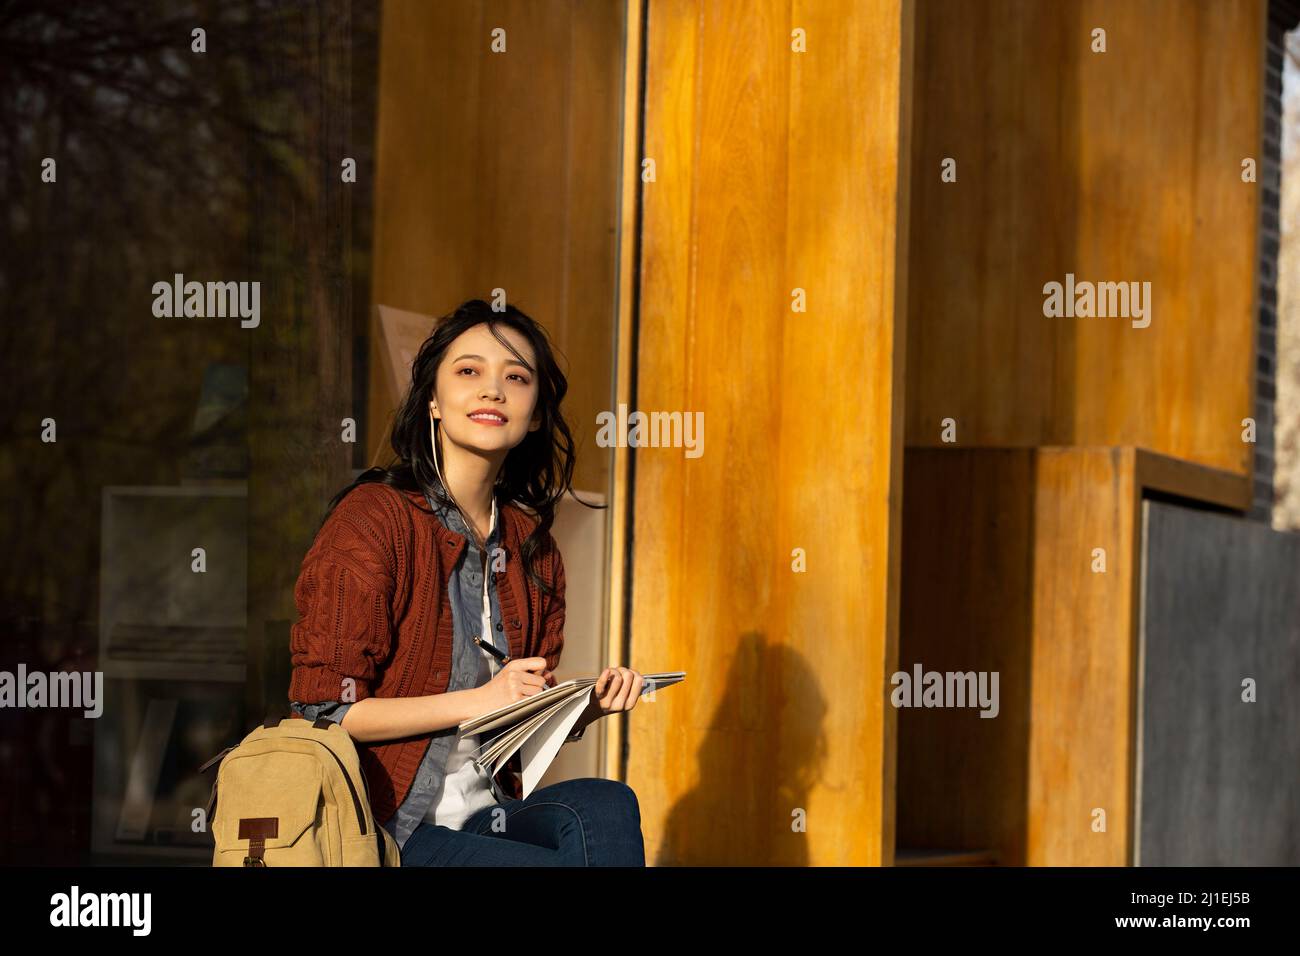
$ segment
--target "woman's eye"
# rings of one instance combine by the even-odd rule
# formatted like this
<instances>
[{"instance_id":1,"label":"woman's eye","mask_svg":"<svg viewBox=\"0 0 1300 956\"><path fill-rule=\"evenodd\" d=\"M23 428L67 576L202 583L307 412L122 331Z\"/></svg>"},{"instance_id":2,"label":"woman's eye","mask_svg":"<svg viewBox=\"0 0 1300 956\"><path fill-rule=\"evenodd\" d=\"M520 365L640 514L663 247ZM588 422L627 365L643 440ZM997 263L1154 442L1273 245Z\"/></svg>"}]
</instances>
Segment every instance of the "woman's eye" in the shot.
<instances>
[{"instance_id":1,"label":"woman's eye","mask_svg":"<svg viewBox=\"0 0 1300 956\"><path fill-rule=\"evenodd\" d=\"M530 379L518 373L513 373L508 377L517 379L523 384L525 385L529 384ZM466 366L457 370L455 374L460 375L465 372L471 372L477 374L477 370L472 367Z\"/></svg>"}]
</instances>

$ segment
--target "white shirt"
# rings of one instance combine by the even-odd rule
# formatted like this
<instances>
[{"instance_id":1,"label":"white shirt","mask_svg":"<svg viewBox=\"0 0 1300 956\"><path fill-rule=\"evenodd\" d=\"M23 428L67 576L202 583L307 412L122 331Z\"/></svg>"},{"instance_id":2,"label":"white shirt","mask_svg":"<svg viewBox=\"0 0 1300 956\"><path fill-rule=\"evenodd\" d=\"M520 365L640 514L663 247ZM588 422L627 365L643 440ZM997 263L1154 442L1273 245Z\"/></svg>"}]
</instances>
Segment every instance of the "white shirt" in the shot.
<instances>
[{"instance_id":1,"label":"white shirt","mask_svg":"<svg viewBox=\"0 0 1300 956\"><path fill-rule=\"evenodd\" d=\"M497 804L487 772L480 770L469 760L481 743L479 734L458 735L456 744L448 753L442 788L438 797L431 804L423 820L459 831L467 819L481 808ZM487 683L500 668L499 661L485 650L476 646L479 664L475 687ZM488 572L483 577L481 633L485 640L491 640L491 608L488 589ZM489 538L495 529L497 520L497 507L494 495Z\"/></svg>"}]
</instances>

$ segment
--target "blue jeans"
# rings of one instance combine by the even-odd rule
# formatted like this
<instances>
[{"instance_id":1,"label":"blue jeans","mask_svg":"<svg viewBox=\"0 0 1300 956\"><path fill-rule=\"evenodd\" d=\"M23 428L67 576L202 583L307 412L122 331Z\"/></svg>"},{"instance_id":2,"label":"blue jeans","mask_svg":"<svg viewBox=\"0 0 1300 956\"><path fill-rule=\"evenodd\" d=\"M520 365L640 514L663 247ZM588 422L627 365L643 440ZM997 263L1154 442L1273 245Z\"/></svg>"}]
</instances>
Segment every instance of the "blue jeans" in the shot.
<instances>
[{"instance_id":1,"label":"blue jeans","mask_svg":"<svg viewBox=\"0 0 1300 956\"><path fill-rule=\"evenodd\" d=\"M422 821L410 835L401 851L401 866L645 866L638 800L633 790L622 782L600 778L577 778L538 789L522 800L507 798L504 803L484 807L469 817L460 831Z\"/></svg>"}]
</instances>

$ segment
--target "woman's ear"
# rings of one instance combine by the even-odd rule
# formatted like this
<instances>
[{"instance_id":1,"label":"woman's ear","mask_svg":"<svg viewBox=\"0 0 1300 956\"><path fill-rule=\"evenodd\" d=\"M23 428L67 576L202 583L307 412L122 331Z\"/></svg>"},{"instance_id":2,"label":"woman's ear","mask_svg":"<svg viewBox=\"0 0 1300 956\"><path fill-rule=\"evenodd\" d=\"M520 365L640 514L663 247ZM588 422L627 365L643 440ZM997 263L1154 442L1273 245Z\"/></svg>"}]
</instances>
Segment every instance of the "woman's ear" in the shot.
<instances>
[{"instance_id":1,"label":"woman's ear","mask_svg":"<svg viewBox=\"0 0 1300 956\"><path fill-rule=\"evenodd\" d=\"M432 418L440 418L440 414L437 410L436 400L434 400L429 403L430 412Z\"/></svg>"}]
</instances>

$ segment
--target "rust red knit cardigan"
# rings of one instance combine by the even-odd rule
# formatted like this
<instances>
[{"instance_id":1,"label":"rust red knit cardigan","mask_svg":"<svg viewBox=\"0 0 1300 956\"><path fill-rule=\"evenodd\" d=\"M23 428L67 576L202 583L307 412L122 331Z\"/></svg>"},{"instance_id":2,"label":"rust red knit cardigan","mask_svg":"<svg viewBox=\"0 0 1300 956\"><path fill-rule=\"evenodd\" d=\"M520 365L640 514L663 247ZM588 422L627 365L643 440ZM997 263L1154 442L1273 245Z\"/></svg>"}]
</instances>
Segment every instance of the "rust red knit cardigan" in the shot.
<instances>
[{"instance_id":1,"label":"rust red knit cardigan","mask_svg":"<svg viewBox=\"0 0 1300 956\"><path fill-rule=\"evenodd\" d=\"M349 493L329 516L304 559L294 592L299 619L292 627L290 642L292 670L288 698L308 704L342 699L345 678L353 680L356 702L369 697L422 696L446 692L451 671L453 622L447 591L452 571L467 543L464 537L444 528L419 492L403 492L379 483L364 483ZM504 629L511 657L544 657L553 671L561 657L565 617L564 566L553 536L547 535L533 565L556 593L549 598L525 575L518 549L540 519L511 504L501 504L506 571L494 573ZM398 740L356 744L369 785L372 810L381 824L390 819L408 792L432 735L425 734ZM518 781L502 772L507 791L518 797Z\"/></svg>"}]
</instances>

